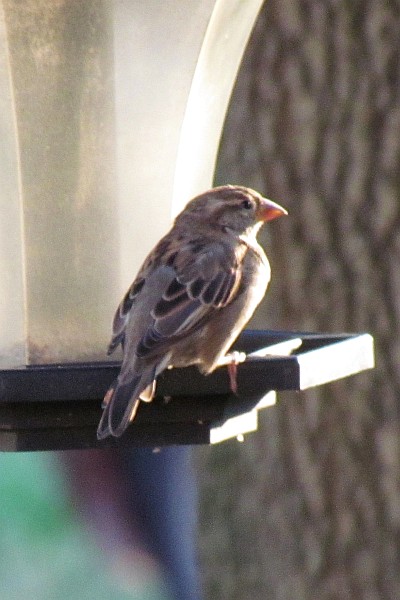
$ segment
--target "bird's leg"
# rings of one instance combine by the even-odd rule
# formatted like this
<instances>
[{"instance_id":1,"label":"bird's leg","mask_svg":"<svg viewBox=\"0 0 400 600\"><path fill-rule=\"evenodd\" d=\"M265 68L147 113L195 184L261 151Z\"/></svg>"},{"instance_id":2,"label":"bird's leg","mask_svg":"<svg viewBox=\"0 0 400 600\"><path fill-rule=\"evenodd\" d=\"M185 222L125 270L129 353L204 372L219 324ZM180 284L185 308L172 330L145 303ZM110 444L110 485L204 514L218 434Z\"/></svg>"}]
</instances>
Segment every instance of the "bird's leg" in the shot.
<instances>
[{"instance_id":1,"label":"bird's leg","mask_svg":"<svg viewBox=\"0 0 400 600\"><path fill-rule=\"evenodd\" d=\"M218 362L218 366L227 366L230 384L230 388L233 393L237 395L237 366L246 360L246 353L237 351L232 351L232 352L222 357Z\"/></svg>"}]
</instances>

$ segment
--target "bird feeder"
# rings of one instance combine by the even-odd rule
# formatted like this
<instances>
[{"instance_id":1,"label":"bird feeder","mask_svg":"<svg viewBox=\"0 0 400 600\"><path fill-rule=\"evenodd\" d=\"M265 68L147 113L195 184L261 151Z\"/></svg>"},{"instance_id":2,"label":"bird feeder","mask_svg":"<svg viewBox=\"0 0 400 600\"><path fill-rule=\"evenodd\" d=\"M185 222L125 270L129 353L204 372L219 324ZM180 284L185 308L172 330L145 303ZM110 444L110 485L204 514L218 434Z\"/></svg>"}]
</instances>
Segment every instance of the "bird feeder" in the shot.
<instances>
[{"instance_id":1,"label":"bird feeder","mask_svg":"<svg viewBox=\"0 0 400 600\"><path fill-rule=\"evenodd\" d=\"M211 186L219 140L230 94L261 0L132 1L55 3L46 1L30 4L4 1L0 3L0 123L2 133L0 223L0 450L33 450L142 445L207 443L255 429L258 409L273 402L270 390L305 389L373 366L372 339L367 335L330 336L263 332L244 333L237 345L251 355L238 370L238 396L232 395L224 368L204 379L195 369L167 370L158 380L156 401L140 409L138 418L123 438L98 442L95 437L102 396L118 372L118 363L104 361L113 311L149 250L168 228L172 218L191 197ZM286 356L280 355L276 345L284 343Z\"/></svg>"}]
</instances>

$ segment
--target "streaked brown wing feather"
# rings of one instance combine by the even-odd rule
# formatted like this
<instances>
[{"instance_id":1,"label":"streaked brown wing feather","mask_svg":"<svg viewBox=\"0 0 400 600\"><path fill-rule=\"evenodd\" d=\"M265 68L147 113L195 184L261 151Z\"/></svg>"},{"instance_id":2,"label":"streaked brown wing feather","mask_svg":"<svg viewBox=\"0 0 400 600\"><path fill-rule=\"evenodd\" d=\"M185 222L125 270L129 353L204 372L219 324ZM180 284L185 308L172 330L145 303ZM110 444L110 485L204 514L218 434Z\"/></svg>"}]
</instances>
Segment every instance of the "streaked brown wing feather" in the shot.
<instances>
[{"instance_id":1,"label":"streaked brown wing feather","mask_svg":"<svg viewBox=\"0 0 400 600\"><path fill-rule=\"evenodd\" d=\"M167 288L151 313L154 320L140 341L137 347L137 355L142 358L147 358L159 354L167 347L196 331L202 326L214 315L215 311L221 308L231 301L238 289L241 277L241 266L233 252L229 258L229 252L219 243L215 243L208 246L207 251L200 256L193 253L189 245L183 247L180 253L175 256L173 263L167 262L176 270L176 276Z\"/></svg>"},{"instance_id":2,"label":"streaked brown wing feather","mask_svg":"<svg viewBox=\"0 0 400 600\"><path fill-rule=\"evenodd\" d=\"M145 282L145 278L141 276L138 276L131 285L117 309L117 310L114 316L113 325L113 334L107 353L111 354L120 343L123 345L125 334L125 330L133 305Z\"/></svg>"}]
</instances>

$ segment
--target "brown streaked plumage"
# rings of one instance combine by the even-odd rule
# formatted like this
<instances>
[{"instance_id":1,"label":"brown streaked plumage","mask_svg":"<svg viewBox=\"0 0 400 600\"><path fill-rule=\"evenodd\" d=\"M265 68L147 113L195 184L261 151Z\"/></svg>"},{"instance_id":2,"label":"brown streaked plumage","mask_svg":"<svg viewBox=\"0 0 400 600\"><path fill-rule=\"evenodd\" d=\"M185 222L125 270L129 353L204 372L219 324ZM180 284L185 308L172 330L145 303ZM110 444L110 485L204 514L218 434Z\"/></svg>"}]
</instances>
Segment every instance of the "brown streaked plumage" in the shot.
<instances>
[{"instance_id":1,"label":"brown streaked plumage","mask_svg":"<svg viewBox=\"0 0 400 600\"><path fill-rule=\"evenodd\" d=\"M168 366L182 367L194 364L205 374L212 372L219 364L251 316L264 295L270 278L270 267L264 252L257 242L256 235L262 224L287 213L282 207L264 198L254 190L239 186L220 186L195 197L177 217L171 230L160 241L147 258L116 312L113 324L113 335L109 348L109 354L121 343L123 350L123 359L120 374L107 393L104 400L104 410L97 432L99 440L111 435L120 437L136 413L140 400L150 401L153 395L155 378Z\"/></svg>"}]
</instances>

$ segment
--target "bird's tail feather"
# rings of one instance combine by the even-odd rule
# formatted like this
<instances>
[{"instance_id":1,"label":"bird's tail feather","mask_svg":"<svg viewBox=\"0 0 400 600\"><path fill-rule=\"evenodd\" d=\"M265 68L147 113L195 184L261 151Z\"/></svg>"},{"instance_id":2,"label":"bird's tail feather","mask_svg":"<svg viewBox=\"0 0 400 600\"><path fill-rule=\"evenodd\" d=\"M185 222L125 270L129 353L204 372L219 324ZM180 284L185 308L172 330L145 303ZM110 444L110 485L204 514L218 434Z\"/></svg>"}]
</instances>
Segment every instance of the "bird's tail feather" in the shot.
<instances>
[{"instance_id":1,"label":"bird's tail feather","mask_svg":"<svg viewBox=\"0 0 400 600\"><path fill-rule=\"evenodd\" d=\"M120 437L134 417L140 402L140 395L148 386L152 384L155 374L153 372L147 373L146 372L136 376L125 383L121 383L118 378L108 391L105 397L107 403L104 409L97 431L97 438L101 440L111 435L115 437Z\"/></svg>"}]
</instances>

